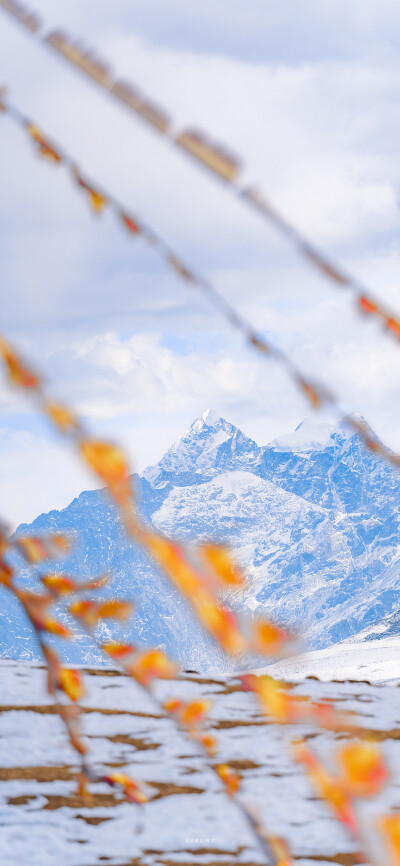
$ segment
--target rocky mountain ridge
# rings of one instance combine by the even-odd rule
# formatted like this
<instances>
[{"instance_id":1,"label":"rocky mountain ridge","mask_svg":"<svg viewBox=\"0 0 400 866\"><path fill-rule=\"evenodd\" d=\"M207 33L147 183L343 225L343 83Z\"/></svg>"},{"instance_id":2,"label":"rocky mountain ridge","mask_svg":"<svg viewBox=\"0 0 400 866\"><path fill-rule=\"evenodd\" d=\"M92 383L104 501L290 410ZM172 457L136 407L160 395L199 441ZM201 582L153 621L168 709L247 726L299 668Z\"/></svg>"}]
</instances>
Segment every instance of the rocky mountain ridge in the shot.
<instances>
[{"instance_id":1,"label":"rocky mountain ridge","mask_svg":"<svg viewBox=\"0 0 400 866\"><path fill-rule=\"evenodd\" d=\"M223 418L207 410L155 466L132 478L144 519L165 533L182 539L213 538L230 544L248 576L248 586L240 598L235 596L234 605L252 611L265 612L301 631L308 647L316 650L352 636L389 616L396 618L400 577L399 512L400 478L384 462L366 450L358 438L341 425L330 427L305 421L292 434L261 447ZM62 511L52 511L18 528L17 532L73 531L78 541L70 558L62 567L72 574L86 576L109 570L114 575L110 591L136 600L136 610L131 625L134 640L163 647L189 667L199 670L223 669L223 655L201 631L184 602L138 548L126 539L114 510L102 491L85 491ZM33 657L36 653L28 628L3 590L0 620L0 654L13 657ZM77 649L85 663L97 662L96 652L83 637Z\"/></svg>"}]
</instances>

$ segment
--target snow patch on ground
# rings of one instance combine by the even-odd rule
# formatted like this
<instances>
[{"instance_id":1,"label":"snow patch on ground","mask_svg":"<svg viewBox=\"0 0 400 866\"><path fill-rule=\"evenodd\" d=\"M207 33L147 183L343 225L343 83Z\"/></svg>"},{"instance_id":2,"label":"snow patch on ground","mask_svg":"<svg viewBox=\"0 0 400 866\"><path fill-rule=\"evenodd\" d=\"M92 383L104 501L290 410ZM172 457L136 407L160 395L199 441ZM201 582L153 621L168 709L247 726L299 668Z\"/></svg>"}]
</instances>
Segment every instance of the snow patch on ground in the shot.
<instances>
[{"instance_id":1,"label":"snow patch on ground","mask_svg":"<svg viewBox=\"0 0 400 866\"><path fill-rule=\"evenodd\" d=\"M363 681L367 680L372 683L400 683L400 636L367 642L363 644L355 642L344 642L324 650L305 653L257 670L257 673L267 673L272 676L291 681L299 681L311 676L318 677L321 681L342 680L353 680Z\"/></svg>"},{"instance_id":2,"label":"snow patch on ground","mask_svg":"<svg viewBox=\"0 0 400 866\"><path fill-rule=\"evenodd\" d=\"M104 671L87 672L83 720L84 735L89 747L89 764L106 773L110 764L148 784L151 800L141 808L110 796L110 790L104 783L91 786L95 801L90 805L76 798L76 759L45 689L45 669L29 664L2 661L0 669L3 690L0 700L0 796L1 854L5 863L17 866L101 866L105 861L113 866L126 866L134 860L140 866L156 866L161 862L199 866L230 862L260 864L263 860L240 813L221 791L220 783L192 742L175 729L171 721L161 717L150 697L124 676ZM253 695L240 691L238 680L185 675L178 682L159 682L155 692L161 701L172 695L187 700L197 697L211 700L210 727L219 744L218 761L234 763L242 774L242 799L257 806L268 830L287 839L297 866L309 866L313 863L348 862L356 847L344 828L335 821L326 805L317 799L302 770L291 758L290 742L300 736L311 737L312 749L333 768L335 750L342 741L335 732L312 729L307 725L279 726L261 715ZM367 834L372 834L377 817L397 807L400 801L400 748L397 734L400 721L397 689L390 685L307 681L293 687L292 693L336 703L379 741L392 775L381 795L360 805L360 818ZM349 647L339 647L342 671ZM286 661L287 670L293 671L293 661ZM394 660L395 643L388 646ZM324 654L313 652L314 662ZM317 670L327 672L327 662Z\"/></svg>"}]
</instances>

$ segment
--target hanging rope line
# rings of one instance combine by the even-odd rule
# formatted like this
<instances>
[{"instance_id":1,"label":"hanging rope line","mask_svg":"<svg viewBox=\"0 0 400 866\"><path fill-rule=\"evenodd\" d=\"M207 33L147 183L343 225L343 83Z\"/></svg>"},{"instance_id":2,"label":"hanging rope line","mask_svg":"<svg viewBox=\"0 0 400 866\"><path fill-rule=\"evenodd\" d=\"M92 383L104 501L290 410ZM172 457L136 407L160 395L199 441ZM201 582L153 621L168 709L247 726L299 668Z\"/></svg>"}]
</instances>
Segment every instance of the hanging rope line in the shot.
<instances>
[{"instance_id":1,"label":"hanging rope line","mask_svg":"<svg viewBox=\"0 0 400 866\"><path fill-rule=\"evenodd\" d=\"M271 225L295 247L302 257L336 288L349 290L354 296L357 311L363 316L374 316L383 326L384 332L400 340L400 317L378 299L362 281L345 270L321 250L317 244L306 238L302 231L293 226L270 202L266 196L254 186L242 187L238 179L243 163L242 159L234 155L230 147L215 142L203 131L196 129L176 130L168 111L145 96L137 86L115 77L108 62L99 57L96 52L70 37L64 30L57 29L47 32L39 16L13 0L0 0L0 7L26 28L27 32L39 38L42 43L100 87L110 96L142 120L152 129L172 142L179 150L209 170L210 174L224 182L234 195L262 219Z\"/></svg>"},{"instance_id":2,"label":"hanging rope line","mask_svg":"<svg viewBox=\"0 0 400 866\"><path fill-rule=\"evenodd\" d=\"M27 117L17 108L6 101L0 92L0 110L28 134L35 146L37 154L54 165L64 164L77 188L84 192L94 213L100 215L107 207L115 213L119 227L126 229L131 237L141 236L160 256L164 261L185 283L197 288L207 300L223 317L229 326L239 331L248 345L265 359L273 359L281 365L298 390L303 394L315 410L324 407L333 409L338 418L361 437L367 447L394 465L400 466L400 456L383 444L366 422L347 410L329 387L305 375L292 361L289 356L272 342L259 335L253 325L232 306L208 279L186 264L155 230L135 215L110 192L96 182L88 179L77 167L76 160L44 134L36 123Z\"/></svg>"}]
</instances>

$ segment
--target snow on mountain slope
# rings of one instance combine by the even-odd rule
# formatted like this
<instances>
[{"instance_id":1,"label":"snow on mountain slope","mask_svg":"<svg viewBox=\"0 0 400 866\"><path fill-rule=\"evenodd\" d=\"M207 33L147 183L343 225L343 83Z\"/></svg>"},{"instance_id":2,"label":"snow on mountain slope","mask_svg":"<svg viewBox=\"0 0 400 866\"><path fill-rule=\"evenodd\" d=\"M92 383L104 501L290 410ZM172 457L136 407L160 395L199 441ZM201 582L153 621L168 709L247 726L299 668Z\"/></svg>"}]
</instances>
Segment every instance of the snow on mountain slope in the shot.
<instances>
[{"instance_id":1,"label":"snow on mountain slope","mask_svg":"<svg viewBox=\"0 0 400 866\"><path fill-rule=\"evenodd\" d=\"M387 464L366 450L355 435L338 425L318 431L316 424L301 424L293 437L261 447L226 420L207 410L155 466L132 479L143 518L164 532L183 538L221 539L231 545L250 578L242 598L234 597L236 606L267 612L301 631L309 647L318 649L348 638L386 618L397 615L400 578L399 515L400 477ZM112 572L114 578L109 591L137 601L131 625L134 640L161 646L187 666L199 670L223 668L223 655L200 630L184 602L138 548L125 538L114 509L101 491L84 492L61 512L53 511L20 528L18 532L76 531L78 542L65 568L73 575L94 575L106 569ZM0 624L0 653L5 656L32 657L37 653L26 623L16 613L15 605L2 589ZM83 639L78 648L87 663L98 660L95 652Z\"/></svg>"},{"instance_id":2,"label":"snow on mountain slope","mask_svg":"<svg viewBox=\"0 0 400 866\"><path fill-rule=\"evenodd\" d=\"M400 683L400 635L395 637L361 642L345 642L326 649L313 652L309 652L257 670L257 673L267 673L275 678L291 681L299 681L311 676L316 677L322 681L343 681L348 680L367 681L375 683Z\"/></svg>"},{"instance_id":3,"label":"snow on mountain slope","mask_svg":"<svg viewBox=\"0 0 400 866\"><path fill-rule=\"evenodd\" d=\"M378 621L374 623L352 637L350 642L365 642L378 640L389 639L400 635L400 610L396 608L393 612L388 614Z\"/></svg>"},{"instance_id":4,"label":"snow on mountain slope","mask_svg":"<svg viewBox=\"0 0 400 866\"><path fill-rule=\"evenodd\" d=\"M156 466L146 469L143 475L153 486L160 487L170 481L175 485L192 484L217 474L237 468L253 470L259 465L261 458L261 451L254 441L247 437L237 428L208 409L193 423L187 433L170 448Z\"/></svg>"},{"instance_id":5,"label":"snow on mountain slope","mask_svg":"<svg viewBox=\"0 0 400 866\"><path fill-rule=\"evenodd\" d=\"M294 431L276 439L271 442L271 446L277 451L287 451L289 450L305 454L309 451L313 451L323 449L327 444L332 434L332 427L327 424L322 424L310 419L305 419Z\"/></svg>"}]
</instances>

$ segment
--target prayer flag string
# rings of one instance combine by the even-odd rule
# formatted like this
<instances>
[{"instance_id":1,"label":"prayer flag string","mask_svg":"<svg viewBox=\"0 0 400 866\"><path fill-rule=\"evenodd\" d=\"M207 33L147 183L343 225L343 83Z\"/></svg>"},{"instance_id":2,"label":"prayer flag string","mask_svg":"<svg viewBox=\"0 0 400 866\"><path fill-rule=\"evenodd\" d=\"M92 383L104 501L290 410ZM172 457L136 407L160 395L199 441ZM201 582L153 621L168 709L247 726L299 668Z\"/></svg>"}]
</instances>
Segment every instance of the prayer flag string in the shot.
<instances>
[{"instance_id":1,"label":"prayer flag string","mask_svg":"<svg viewBox=\"0 0 400 866\"><path fill-rule=\"evenodd\" d=\"M367 423L344 407L332 390L319 381L304 374L283 350L259 334L253 326L217 289L208 278L200 274L183 260L156 231L134 214L115 196L96 181L92 180L77 167L76 160L44 133L39 126L7 101L4 94L0 93L0 110L27 133L31 139L38 155L54 166L63 164L69 172L74 183L85 195L93 213L99 216L107 208L111 209L117 217L117 224L125 229L133 239L140 236L159 254L167 266L189 286L197 288L205 298L224 318L229 326L239 331L248 345L265 359L272 359L283 366L288 376L315 410L324 407L332 409L338 418L361 437L367 448L396 466L400 466L400 456L383 444ZM50 402L49 414L53 411L60 426L73 427L75 422L68 412L56 404L52 411ZM16 370L14 376L27 376L27 385L31 372ZM35 385L34 377L30 385Z\"/></svg>"},{"instance_id":2,"label":"prayer flag string","mask_svg":"<svg viewBox=\"0 0 400 866\"><path fill-rule=\"evenodd\" d=\"M146 123L152 129L170 140L177 148L209 170L212 175L223 181L233 194L261 218L271 225L293 245L304 259L336 288L349 290L354 296L356 309L361 316L376 318L390 336L400 340L400 317L378 299L362 281L344 269L322 251L317 244L310 240L278 211L263 193L253 185L243 187L238 180L243 163L242 159L235 155L230 147L213 141L206 133L198 129L188 129L177 132L168 112L143 94L137 86L115 77L108 62L101 58L96 52L72 38L64 30L58 29L46 32L40 17L15 0L0 0L0 7L25 27L26 31L40 39L44 45L49 47L60 57L82 73L110 96ZM99 211L104 206L99 202Z\"/></svg>"}]
</instances>

